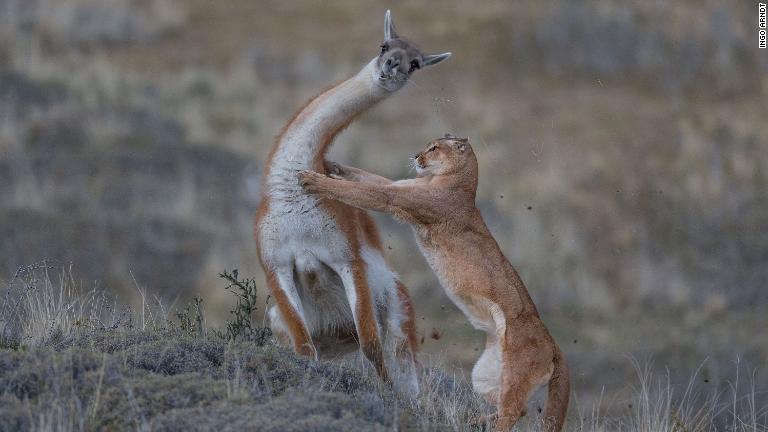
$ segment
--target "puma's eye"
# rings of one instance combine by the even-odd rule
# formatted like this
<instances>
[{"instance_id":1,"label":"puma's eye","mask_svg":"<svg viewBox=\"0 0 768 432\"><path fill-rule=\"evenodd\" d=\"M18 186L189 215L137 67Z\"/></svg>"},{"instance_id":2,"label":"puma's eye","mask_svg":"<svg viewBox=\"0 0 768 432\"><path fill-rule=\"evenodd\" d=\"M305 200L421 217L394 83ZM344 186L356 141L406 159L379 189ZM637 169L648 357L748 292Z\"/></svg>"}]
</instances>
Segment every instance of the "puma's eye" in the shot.
<instances>
[{"instance_id":1,"label":"puma's eye","mask_svg":"<svg viewBox=\"0 0 768 432\"><path fill-rule=\"evenodd\" d=\"M410 64L410 68L409 73L414 71L415 70L420 68L419 62L416 60L412 60Z\"/></svg>"},{"instance_id":2,"label":"puma's eye","mask_svg":"<svg viewBox=\"0 0 768 432\"><path fill-rule=\"evenodd\" d=\"M431 146L427 151L427 152L431 152L437 149L437 146Z\"/></svg>"},{"instance_id":3,"label":"puma's eye","mask_svg":"<svg viewBox=\"0 0 768 432\"><path fill-rule=\"evenodd\" d=\"M380 54L384 54L387 50L388 52L389 46L385 43L380 45L381 50Z\"/></svg>"}]
</instances>

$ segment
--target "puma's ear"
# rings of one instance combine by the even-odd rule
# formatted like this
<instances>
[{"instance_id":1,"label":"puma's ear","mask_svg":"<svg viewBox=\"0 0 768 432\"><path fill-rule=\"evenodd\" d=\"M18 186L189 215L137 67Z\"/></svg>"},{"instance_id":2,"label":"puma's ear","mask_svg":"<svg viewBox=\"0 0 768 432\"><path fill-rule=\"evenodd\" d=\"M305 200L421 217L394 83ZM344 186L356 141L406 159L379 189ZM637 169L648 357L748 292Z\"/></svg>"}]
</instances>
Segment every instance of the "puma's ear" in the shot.
<instances>
[{"instance_id":1,"label":"puma's ear","mask_svg":"<svg viewBox=\"0 0 768 432\"><path fill-rule=\"evenodd\" d=\"M385 14L384 27L384 39L385 41L396 38L398 37L395 30L391 15L391 11L387 10Z\"/></svg>"},{"instance_id":2,"label":"puma's ear","mask_svg":"<svg viewBox=\"0 0 768 432\"><path fill-rule=\"evenodd\" d=\"M423 63L422 67L430 66L438 63L449 58L451 56L451 52L440 53L442 54L423 55Z\"/></svg>"}]
</instances>

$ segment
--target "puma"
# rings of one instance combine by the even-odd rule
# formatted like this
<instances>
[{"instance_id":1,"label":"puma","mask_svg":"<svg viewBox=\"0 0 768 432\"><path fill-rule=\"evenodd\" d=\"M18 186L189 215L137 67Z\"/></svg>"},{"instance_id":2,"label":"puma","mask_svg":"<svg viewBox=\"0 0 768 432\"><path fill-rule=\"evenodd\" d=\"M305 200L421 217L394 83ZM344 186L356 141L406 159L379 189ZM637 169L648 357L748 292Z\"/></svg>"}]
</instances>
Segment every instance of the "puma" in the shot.
<instances>
[{"instance_id":1,"label":"puma","mask_svg":"<svg viewBox=\"0 0 768 432\"><path fill-rule=\"evenodd\" d=\"M473 389L498 407L496 429L507 431L524 415L527 400L539 386L548 385L548 399L545 415L545 430L561 431L564 422L569 399L570 383L568 368L563 354L543 323L519 275L509 262L487 227L475 203L478 180L478 165L476 157L468 140L447 135L432 142L413 158L418 178L394 181L354 168L331 163L329 172L335 179L312 171L299 172L299 182L304 190L319 197L339 201L359 208L390 213L413 226L419 246L450 298L463 311L474 327L487 333L486 348L472 370Z\"/></svg>"}]
</instances>

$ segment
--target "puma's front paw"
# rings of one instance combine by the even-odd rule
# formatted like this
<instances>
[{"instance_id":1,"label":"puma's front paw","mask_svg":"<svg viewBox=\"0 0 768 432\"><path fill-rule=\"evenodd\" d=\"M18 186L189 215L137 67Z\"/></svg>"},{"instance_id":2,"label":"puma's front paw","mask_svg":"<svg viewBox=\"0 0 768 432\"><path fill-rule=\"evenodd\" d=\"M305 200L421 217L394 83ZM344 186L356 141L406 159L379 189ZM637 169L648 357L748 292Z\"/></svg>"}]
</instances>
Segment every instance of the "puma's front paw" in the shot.
<instances>
[{"instance_id":1,"label":"puma's front paw","mask_svg":"<svg viewBox=\"0 0 768 432\"><path fill-rule=\"evenodd\" d=\"M346 175L345 170L344 172L343 166L335 162L326 160L324 164L325 164L325 168L328 176L335 179L344 179Z\"/></svg>"},{"instance_id":2,"label":"puma's front paw","mask_svg":"<svg viewBox=\"0 0 768 432\"><path fill-rule=\"evenodd\" d=\"M303 188L303 190L309 193L318 193L322 192L320 185L325 176L316 172L312 171L300 171L298 174L298 181L299 185Z\"/></svg>"}]
</instances>

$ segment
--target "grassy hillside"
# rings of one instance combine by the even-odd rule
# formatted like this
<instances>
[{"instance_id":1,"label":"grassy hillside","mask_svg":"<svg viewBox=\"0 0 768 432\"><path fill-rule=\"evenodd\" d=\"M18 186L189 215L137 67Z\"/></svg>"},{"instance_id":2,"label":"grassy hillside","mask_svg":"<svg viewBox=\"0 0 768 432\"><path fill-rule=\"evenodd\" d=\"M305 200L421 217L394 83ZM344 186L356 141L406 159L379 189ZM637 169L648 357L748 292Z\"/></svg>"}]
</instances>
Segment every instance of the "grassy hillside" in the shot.
<instances>
[{"instance_id":1,"label":"grassy hillside","mask_svg":"<svg viewBox=\"0 0 768 432\"><path fill-rule=\"evenodd\" d=\"M398 397L381 385L371 368L364 367L357 355L317 362L296 356L289 350L275 345L270 332L250 321L255 307L236 308L227 330L206 327L203 304L199 301L169 311L160 304L136 310L114 310L102 291L79 292L68 273L43 265L20 270L15 285L5 291L0 314L0 431L135 430L236 430L291 431L426 430L460 429L485 406L473 397L467 384L435 369L423 369L422 395ZM242 289L237 294L249 295Z\"/></svg>"},{"instance_id":2,"label":"grassy hillside","mask_svg":"<svg viewBox=\"0 0 768 432\"><path fill-rule=\"evenodd\" d=\"M269 332L251 321L253 308L235 308L228 326L238 325L236 333L206 326L204 305L199 301L174 309L146 305L140 310L114 310L102 291L79 291L68 273L43 265L19 270L15 285L5 291L0 313L0 431L151 430L357 431L362 430L444 431L487 430L488 424L476 421L478 417L493 410L474 395L461 373L424 364L420 374L420 395L397 395L380 383L371 368L366 366L358 355L317 362L295 356L291 351L276 345ZM712 430L765 431L768 417L748 379L731 383L734 387L723 393L697 388L695 377L688 386L678 387L631 359L625 360L637 373L635 392L610 417L603 414L604 406L616 401L601 401L588 411L581 404L579 389L574 392L567 430L580 431L708 431ZM540 430L536 422L543 401L534 400L522 425L524 430ZM250 282L233 279L241 288ZM234 293L249 296L246 289Z\"/></svg>"}]
</instances>

